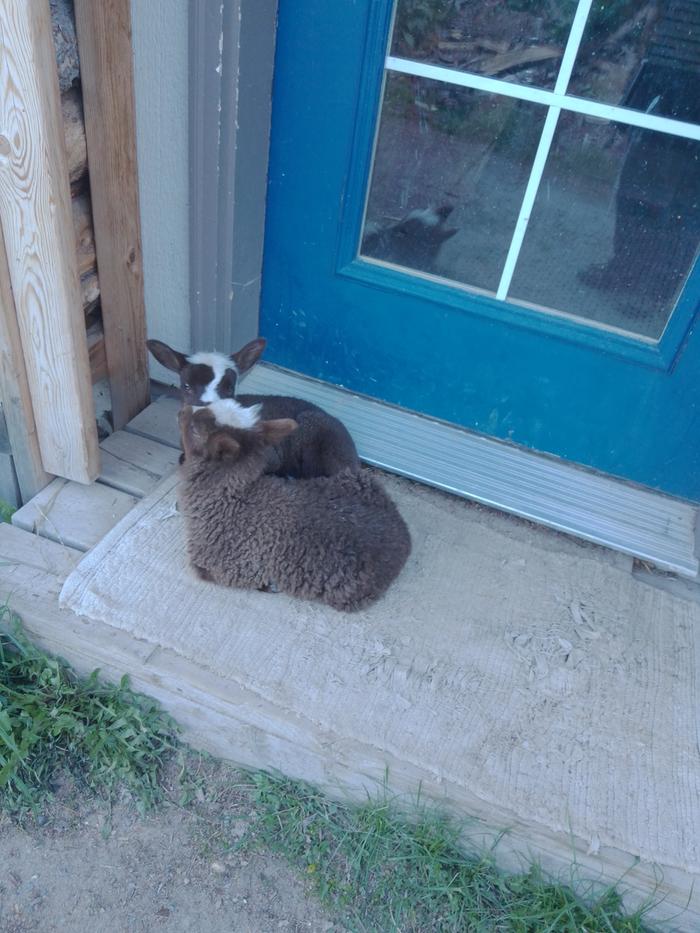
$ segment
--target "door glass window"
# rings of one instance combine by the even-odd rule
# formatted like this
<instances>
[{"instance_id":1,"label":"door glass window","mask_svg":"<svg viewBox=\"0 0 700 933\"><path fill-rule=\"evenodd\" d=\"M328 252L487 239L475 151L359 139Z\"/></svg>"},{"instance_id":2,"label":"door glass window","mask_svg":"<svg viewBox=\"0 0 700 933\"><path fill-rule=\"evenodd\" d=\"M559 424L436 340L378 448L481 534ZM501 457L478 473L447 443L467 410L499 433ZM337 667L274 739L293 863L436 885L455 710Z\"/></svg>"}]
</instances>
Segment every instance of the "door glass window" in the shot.
<instances>
[{"instance_id":1,"label":"door glass window","mask_svg":"<svg viewBox=\"0 0 700 933\"><path fill-rule=\"evenodd\" d=\"M369 201L372 214L381 223L364 226L363 254L427 273L441 272L456 281L490 293L496 291L508 251L547 111L542 106L490 93L392 73L387 75L382 118L377 141ZM452 223L455 204L459 204L459 228Z\"/></svg>"},{"instance_id":2,"label":"door glass window","mask_svg":"<svg viewBox=\"0 0 700 933\"><path fill-rule=\"evenodd\" d=\"M700 0L617 0L595 5L585 0L397 0L360 248L361 257L429 275L510 303L566 315L656 341L660 337L695 262L700 241Z\"/></svg>"}]
</instances>

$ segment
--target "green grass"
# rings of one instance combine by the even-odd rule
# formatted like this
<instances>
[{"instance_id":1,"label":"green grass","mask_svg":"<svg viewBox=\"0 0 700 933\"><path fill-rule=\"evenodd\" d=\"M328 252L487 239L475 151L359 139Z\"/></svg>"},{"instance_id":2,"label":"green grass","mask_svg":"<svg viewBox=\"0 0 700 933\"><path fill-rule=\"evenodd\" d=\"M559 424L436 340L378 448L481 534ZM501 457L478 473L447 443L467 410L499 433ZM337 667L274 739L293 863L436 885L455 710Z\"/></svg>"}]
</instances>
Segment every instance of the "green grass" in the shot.
<instances>
[{"instance_id":1,"label":"green grass","mask_svg":"<svg viewBox=\"0 0 700 933\"><path fill-rule=\"evenodd\" d=\"M209 848L257 846L280 853L310 881L324 902L334 909L350 929L358 931L416 933L491 933L643 933L643 912L625 916L616 890L576 884L573 870L568 884L555 883L536 868L519 875L507 875L497 870L491 857L464 854L458 824L424 808L415 808L411 819L387 797L358 806L337 804L311 786L262 772L241 774L214 762L215 768L180 767L179 804L204 820ZM150 700L131 691L125 678L116 686L101 684L97 672L86 678L77 677L65 662L42 653L21 634L18 622L6 606L0 611L0 807L13 813L37 812L50 797L56 779L68 770L80 785L111 800L120 787L129 790L141 812L159 803L165 797L166 764L178 747L176 725ZM242 840L232 829L242 820L251 828ZM190 753L189 762L205 759Z\"/></svg>"},{"instance_id":2,"label":"green grass","mask_svg":"<svg viewBox=\"0 0 700 933\"><path fill-rule=\"evenodd\" d=\"M491 931L514 933L635 933L650 929L643 925L642 912L625 916L616 890L608 888L601 892L590 885L577 897L571 886L550 881L536 867L521 875L506 875L498 870L490 857L468 857L461 849L457 825L442 816L423 810L415 821L408 821L390 801L369 802L360 808L334 803L312 787L263 773L253 773L250 778L257 819L256 836L266 846L277 851L310 877L323 900L340 911L351 928L360 931L400 931L404 933Z\"/></svg>"},{"instance_id":3,"label":"green grass","mask_svg":"<svg viewBox=\"0 0 700 933\"><path fill-rule=\"evenodd\" d=\"M13 514L17 510L6 501L0 497L0 522L4 522L9 523Z\"/></svg>"},{"instance_id":4,"label":"green grass","mask_svg":"<svg viewBox=\"0 0 700 933\"><path fill-rule=\"evenodd\" d=\"M0 606L0 623L5 623L5 631L0 630L0 806L12 812L37 811L50 792L57 777L66 770L94 792L110 797L120 786L130 791L142 811L161 800L160 774L163 764L176 746L176 726L158 708L154 702L130 691L126 677L117 686L100 684L97 671L87 678L77 677L65 663L36 649L22 634L18 622L8 608Z\"/></svg>"}]
</instances>

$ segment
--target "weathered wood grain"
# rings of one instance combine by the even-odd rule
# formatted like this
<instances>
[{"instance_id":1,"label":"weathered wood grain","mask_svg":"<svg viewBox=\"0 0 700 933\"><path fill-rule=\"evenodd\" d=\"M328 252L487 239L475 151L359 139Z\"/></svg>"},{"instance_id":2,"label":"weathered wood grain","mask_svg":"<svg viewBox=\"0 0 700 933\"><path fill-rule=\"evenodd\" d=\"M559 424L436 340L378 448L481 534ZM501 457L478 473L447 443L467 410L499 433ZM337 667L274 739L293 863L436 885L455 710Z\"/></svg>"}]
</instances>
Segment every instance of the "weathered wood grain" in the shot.
<instances>
[{"instance_id":1,"label":"weathered wood grain","mask_svg":"<svg viewBox=\"0 0 700 933\"><path fill-rule=\"evenodd\" d=\"M110 379L114 426L119 429L148 404L149 395L138 188L132 62L130 0L76 0L75 9L79 48L92 203L106 353Z\"/></svg>"},{"instance_id":2,"label":"weathered wood grain","mask_svg":"<svg viewBox=\"0 0 700 933\"><path fill-rule=\"evenodd\" d=\"M0 392L9 443L13 454L14 468L16 473L22 500L27 501L51 481L51 475L44 471L39 446L21 342L17 321L5 250L4 238L0 228Z\"/></svg>"},{"instance_id":3,"label":"weathered wood grain","mask_svg":"<svg viewBox=\"0 0 700 933\"><path fill-rule=\"evenodd\" d=\"M127 426L128 431L159 442L168 446L180 449L180 435L177 418L177 414L180 404L176 399L163 396L134 418Z\"/></svg>"},{"instance_id":4,"label":"weathered wood grain","mask_svg":"<svg viewBox=\"0 0 700 933\"><path fill-rule=\"evenodd\" d=\"M48 471L83 483L93 480L98 471L99 460L87 348L79 287L64 137L48 3L44 0L26 4L23 0L5 0L0 6L0 215L32 403L44 468Z\"/></svg>"},{"instance_id":5,"label":"weathered wood grain","mask_svg":"<svg viewBox=\"0 0 700 933\"><path fill-rule=\"evenodd\" d=\"M74 568L83 555L81 551L69 548L44 538L39 537L8 523L0 523L0 559L5 567L19 564L59 576L67 576Z\"/></svg>"},{"instance_id":6,"label":"weathered wood grain","mask_svg":"<svg viewBox=\"0 0 700 933\"><path fill-rule=\"evenodd\" d=\"M142 497L149 493L165 475L174 471L178 465L179 451L174 448L122 430L115 432L101 442L102 466L99 481L134 496Z\"/></svg>"},{"instance_id":7,"label":"weathered wood grain","mask_svg":"<svg viewBox=\"0 0 700 933\"><path fill-rule=\"evenodd\" d=\"M137 499L116 489L97 483L87 486L56 479L12 516L12 524L23 529L76 549L86 551L100 540L137 503Z\"/></svg>"}]
</instances>

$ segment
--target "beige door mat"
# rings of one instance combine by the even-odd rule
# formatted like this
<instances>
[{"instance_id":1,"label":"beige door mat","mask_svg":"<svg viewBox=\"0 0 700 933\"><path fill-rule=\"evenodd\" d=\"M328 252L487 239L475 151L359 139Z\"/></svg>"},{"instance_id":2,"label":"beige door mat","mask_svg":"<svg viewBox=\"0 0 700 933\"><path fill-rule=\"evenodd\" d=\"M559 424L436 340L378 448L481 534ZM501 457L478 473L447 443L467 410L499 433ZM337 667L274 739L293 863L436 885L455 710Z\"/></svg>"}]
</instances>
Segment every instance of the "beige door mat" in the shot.
<instances>
[{"instance_id":1,"label":"beige door mat","mask_svg":"<svg viewBox=\"0 0 700 933\"><path fill-rule=\"evenodd\" d=\"M700 759L698 749L698 674L700 606L634 580L625 559L396 478L384 479L411 529L415 549L401 577L378 605L352 616L278 595L222 589L195 579L187 568L183 521L175 506L176 477L169 477L127 515L80 563L64 584L60 603L71 610L173 651L232 683L232 694L255 697L280 709L281 722L303 723L321 735L332 775L334 757L353 764L353 748L373 746L397 770L401 762L435 786L462 787L502 820L511 817L588 844L592 853L606 845L664 866L696 873L700 867ZM284 761L259 762L281 768Z\"/></svg>"}]
</instances>

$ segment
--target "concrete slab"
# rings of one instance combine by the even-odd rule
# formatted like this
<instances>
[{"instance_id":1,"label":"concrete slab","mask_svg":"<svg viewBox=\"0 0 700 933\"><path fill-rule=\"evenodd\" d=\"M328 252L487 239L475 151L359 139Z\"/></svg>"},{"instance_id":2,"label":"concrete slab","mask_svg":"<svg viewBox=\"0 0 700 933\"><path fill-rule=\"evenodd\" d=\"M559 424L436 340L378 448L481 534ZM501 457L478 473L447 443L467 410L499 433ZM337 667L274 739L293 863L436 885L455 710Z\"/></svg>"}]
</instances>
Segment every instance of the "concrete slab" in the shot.
<instances>
[{"instance_id":1,"label":"concrete slab","mask_svg":"<svg viewBox=\"0 0 700 933\"><path fill-rule=\"evenodd\" d=\"M232 757L244 765L271 768L314 781L332 792L358 795L386 777L394 790L425 794L481 821L484 839L505 828L514 859L529 851L551 869L577 861L585 872L613 882L626 872L625 885L639 897L661 892L670 916L689 903L691 920L674 922L674 929L698 929L700 904L691 884L700 869L700 766L697 693L700 658L700 604L648 585L631 574L629 560L399 479L384 479L411 528L415 550L403 574L381 603L362 613L347 615L277 595L226 590L195 580L186 566L183 522L175 508L175 477L170 477L126 516L65 580L60 604L81 616L124 633L176 661L153 679L216 707L216 735L225 735L228 716Z\"/></svg>"}]
</instances>

